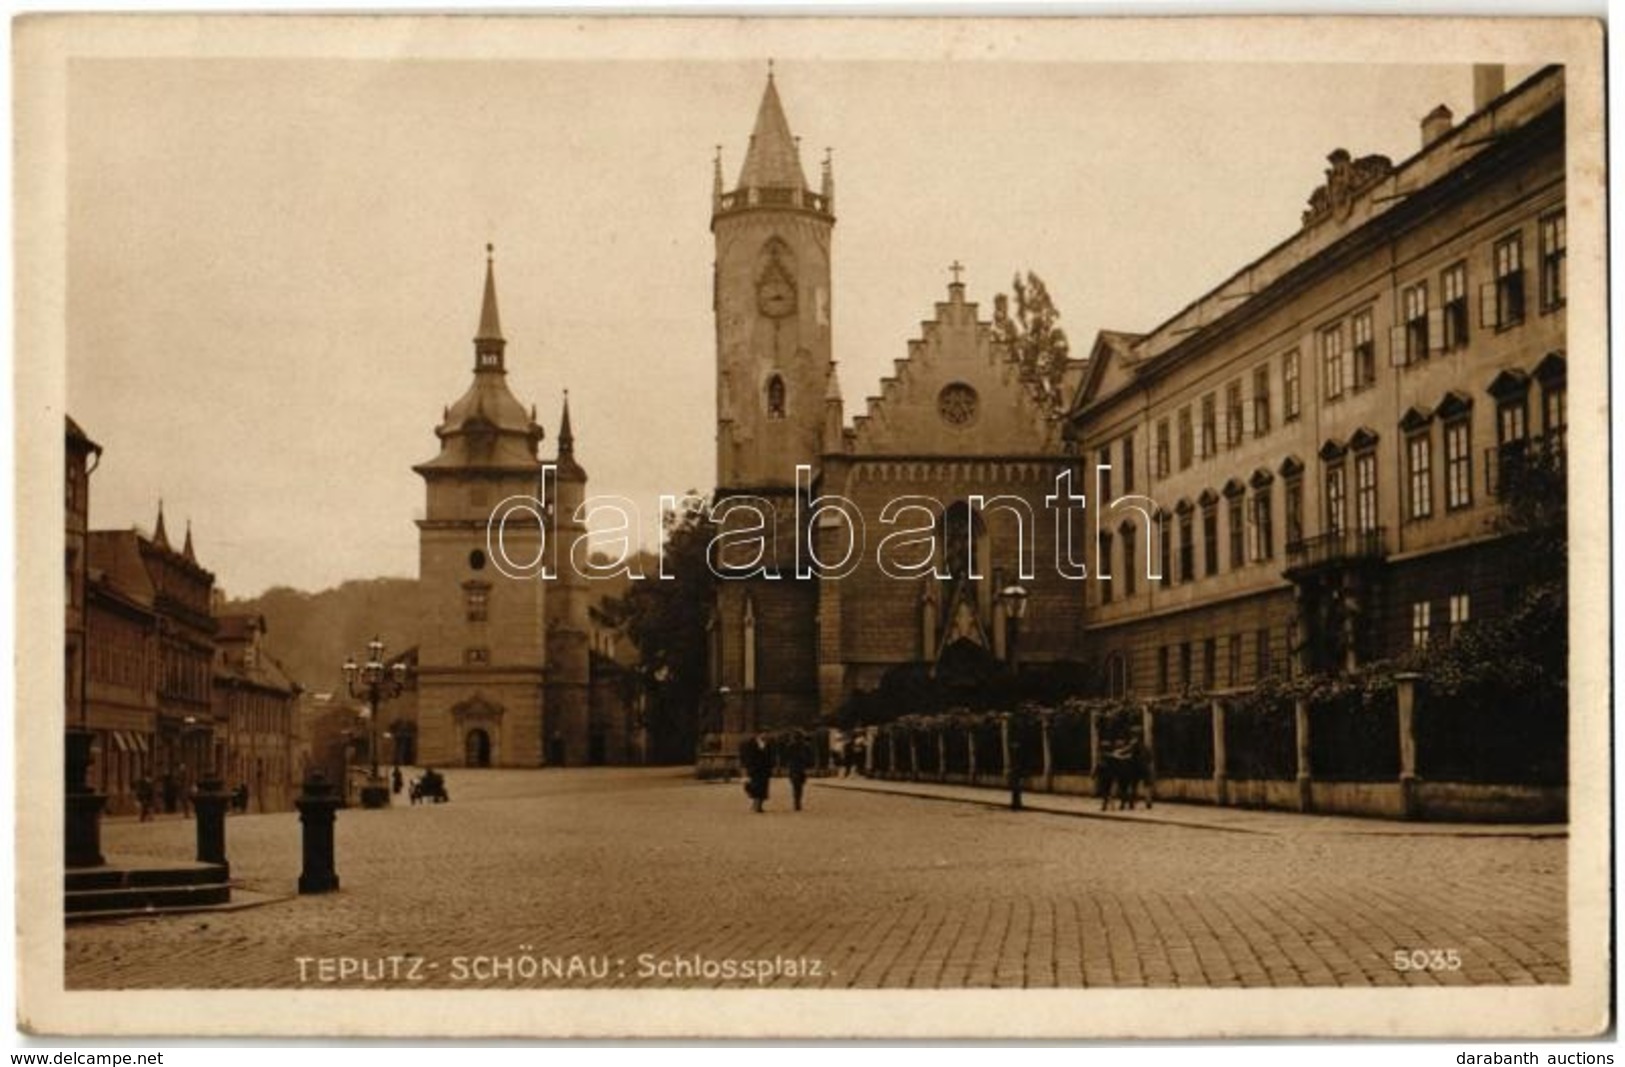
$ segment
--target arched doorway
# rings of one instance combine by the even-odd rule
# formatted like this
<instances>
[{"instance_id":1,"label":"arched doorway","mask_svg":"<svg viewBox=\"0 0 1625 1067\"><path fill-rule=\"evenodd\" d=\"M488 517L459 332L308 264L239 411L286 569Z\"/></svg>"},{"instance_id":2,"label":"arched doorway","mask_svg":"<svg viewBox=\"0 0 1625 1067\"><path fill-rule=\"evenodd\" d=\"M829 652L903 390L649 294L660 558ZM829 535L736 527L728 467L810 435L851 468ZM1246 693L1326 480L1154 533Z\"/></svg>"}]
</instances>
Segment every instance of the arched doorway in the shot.
<instances>
[{"instance_id":1,"label":"arched doorway","mask_svg":"<svg viewBox=\"0 0 1625 1067\"><path fill-rule=\"evenodd\" d=\"M471 767L489 767L491 758L491 742L489 734L483 729L476 728L468 732L465 739L465 765Z\"/></svg>"}]
</instances>

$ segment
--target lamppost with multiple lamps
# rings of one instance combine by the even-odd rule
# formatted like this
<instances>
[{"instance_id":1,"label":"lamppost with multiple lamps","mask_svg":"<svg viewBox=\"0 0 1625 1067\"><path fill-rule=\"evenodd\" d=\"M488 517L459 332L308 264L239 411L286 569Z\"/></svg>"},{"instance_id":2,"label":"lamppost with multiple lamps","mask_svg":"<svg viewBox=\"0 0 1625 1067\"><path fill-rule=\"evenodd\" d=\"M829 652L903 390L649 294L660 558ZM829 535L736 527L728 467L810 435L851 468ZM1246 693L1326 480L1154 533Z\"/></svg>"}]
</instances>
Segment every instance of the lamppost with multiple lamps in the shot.
<instances>
[{"instance_id":1,"label":"lamppost with multiple lamps","mask_svg":"<svg viewBox=\"0 0 1625 1067\"><path fill-rule=\"evenodd\" d=\"M363 808L380 808L390 805L390 788L379 772L377 723L380 704L400 695L406 684L407 666L403 660L387 668L383 660L385 645L377 635L368 644L368 661L359 665L352 656L342 665L350 697L367 701L369 720L369 776L360 794Z\"/></svg>"}]
</instances>

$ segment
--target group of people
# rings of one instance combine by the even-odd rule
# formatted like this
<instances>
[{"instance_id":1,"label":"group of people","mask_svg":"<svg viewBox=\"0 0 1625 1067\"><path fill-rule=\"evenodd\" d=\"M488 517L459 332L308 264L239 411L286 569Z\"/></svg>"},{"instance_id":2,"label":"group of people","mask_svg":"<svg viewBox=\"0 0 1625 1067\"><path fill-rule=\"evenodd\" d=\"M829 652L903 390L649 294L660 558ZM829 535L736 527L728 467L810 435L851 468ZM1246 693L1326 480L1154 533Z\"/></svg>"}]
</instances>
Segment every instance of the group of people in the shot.
<instances>
[{"instance_id":1,"label":"group of people","mask_svg":"<svg viewBox=\"0 0 1625 1067\"><path fill-rule=\"evenodd\" d=\"M145 773L134 782L134 791L138 805L139 821L151 821L159 809L168 814L181 813L184 818L191 818L193 786L192 779L185 765L180 765L176 770L165 772L156 782ZM249 789L246 782L241 782L230 793L230 809L242 815L247 812L249 803Z\"/></svg>"},{"instance_id":2,"label":"group of people","mask_svg":"<svg viewBox=\"0 0 1625 1067\"><path fill-rule=\"evenodd\" d=\"M797 730L783 736L777 747L768 733L758 733L740 747L740 765L745 775L745 791L752 803L753 813L762 813L769 797L771 779L776 768L782 764L791 787L793 810L802 811L807 778L815 760L811 745L805 735Z\"/></svg>"}]
</instances>

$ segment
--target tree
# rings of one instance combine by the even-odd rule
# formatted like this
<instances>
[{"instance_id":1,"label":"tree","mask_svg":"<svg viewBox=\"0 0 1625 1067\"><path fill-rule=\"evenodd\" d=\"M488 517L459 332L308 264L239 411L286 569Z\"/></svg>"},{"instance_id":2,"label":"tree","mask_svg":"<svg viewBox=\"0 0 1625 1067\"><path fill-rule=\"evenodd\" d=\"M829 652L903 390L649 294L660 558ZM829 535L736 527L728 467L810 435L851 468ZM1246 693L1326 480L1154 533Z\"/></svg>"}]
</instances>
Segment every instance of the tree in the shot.
<instances>
[{"instance_id":1,"label":"tree","mask_svg":"<svg viewBox=\"0 0 1625 1067\"><path fill-rule=\"evenodd\" d=\"M693 758L697 718L708 684L707 625L714 595L713 576L706 560L710 534L704 523L705 507L691 491L687 509L666 515L663 529L666 579L653 574L643 581L632 582L625 595L606 599L600 608L606 621L626 635L637 650L635 668L649 696L648 726L658 760L685 760Z\"/></svg>"},{"instance_id":2,"label":"tree","mask_svg":"<svg viewBox=\"0 0 1625 1067\"><path fill-rule=\"evenodd\" d=\"M1047 405L1059 408L1065 401L1061 389L1070 350L1065 332L1057 324L1060 316L1042 279L1029 270L1024 277L1019 273L1012 278L1015 307L1013 319L1010 310L1010 297L1002 293L995 295L993 330L996 338L1006 344L1019 361L1023 378Z\"/></svg>"}]
</instances>

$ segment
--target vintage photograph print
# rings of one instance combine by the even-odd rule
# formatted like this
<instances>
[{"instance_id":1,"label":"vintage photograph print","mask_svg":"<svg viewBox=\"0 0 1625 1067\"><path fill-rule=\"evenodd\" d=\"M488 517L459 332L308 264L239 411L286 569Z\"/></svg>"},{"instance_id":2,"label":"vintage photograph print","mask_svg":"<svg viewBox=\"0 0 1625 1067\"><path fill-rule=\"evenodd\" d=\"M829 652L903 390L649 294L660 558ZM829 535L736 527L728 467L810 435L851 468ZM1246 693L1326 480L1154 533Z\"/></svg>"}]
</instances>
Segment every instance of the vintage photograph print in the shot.
<instances>
[{"instance_id":1,"label":"vintage photograph print","mask_svg":"<svg viewBox=\"0 0 1625 1067\"><path fill-rule=\"evenodd\" d=\"M1601 25L1587 20L1197 19L1129 20L53 16L16 22L19 1021L25 1032L86 1035L972 1037L1583 1036L1609 1026L1608 436Z\"/></svg>"}]
</instances>

